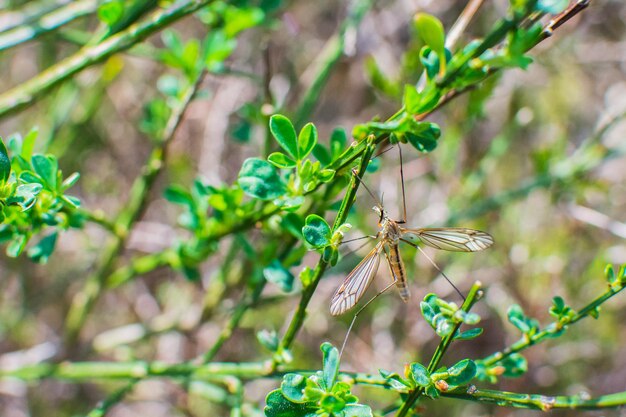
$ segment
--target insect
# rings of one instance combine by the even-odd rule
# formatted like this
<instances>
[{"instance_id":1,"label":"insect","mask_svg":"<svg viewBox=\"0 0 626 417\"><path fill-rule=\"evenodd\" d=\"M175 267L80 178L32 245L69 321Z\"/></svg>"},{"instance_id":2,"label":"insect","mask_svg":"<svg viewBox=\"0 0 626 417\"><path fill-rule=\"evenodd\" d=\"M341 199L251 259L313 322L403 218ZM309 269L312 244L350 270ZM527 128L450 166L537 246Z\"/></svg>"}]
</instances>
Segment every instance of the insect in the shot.
<instances>
[{"instance_id":1,"label":"insect","mask_svg":"<svg viewBox=\"0 0 626 417\"><path fill-rule=\"evenodd\" d=\"M366 292L378 270L382 253L385 257L392 277L394 281L366 303L356 314L354 318L371 302L394 285L398 288L400 296L404 302L408 301L410 294L407 283L405 269L400 253L399 243L404 242L415 247L424 253L418 245L420 243L439 249L448 251L471 252L479 251L489 248L494 242L492 236L485 232L471 229L446 227L442 228L423 228L415 229L402 227L406 220L395 221L391 219L385 211L380 202L372 209L379 214L379 231L375 237L379 242L348 275L334 293L330 305L330 311L333 316L341 315L355 306ZM402 182L402 190L404 214L403 218L406 219L406 204L402 166L402 155L399 147L400 155L400 170ZM365 184L361 183L371 196L377 200Z\"/></svg>"},{"instance_id":2,"label":"insect","mask_svg":"<svg viewBox=\"0 0 626 417\"><path fill-rule=\"evenodd\" d=\"M395 284L403 301L407 302L410 296L406 278L405 268L400 254L399 243L404 242L419 249L418 242L442 250L466 252L473 252L486 249L492 245L494 241L492 237L485 232L464 228L428 228L414 229L402 227L403 221L393 221L380 205L373 208L380 216L378 224L380 229L376 236L379 240L376 245L350 273L335 292L331 300L330 309L331 314L335 316L342 314L356 305L366 292L378 270L382 253L385 256L393 281L390 285L378 294L379 295Z\"/></svg>"}]
</instances>

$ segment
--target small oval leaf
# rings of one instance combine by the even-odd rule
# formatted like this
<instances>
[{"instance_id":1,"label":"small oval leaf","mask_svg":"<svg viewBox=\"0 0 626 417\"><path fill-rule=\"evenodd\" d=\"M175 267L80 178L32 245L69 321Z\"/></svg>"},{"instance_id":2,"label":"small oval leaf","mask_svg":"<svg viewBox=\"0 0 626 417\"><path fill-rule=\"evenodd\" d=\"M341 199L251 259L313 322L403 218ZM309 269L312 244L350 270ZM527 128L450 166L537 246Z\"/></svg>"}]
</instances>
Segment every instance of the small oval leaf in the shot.
<instances>
[{"instance_id":1,"label":"small oval leaf","mask_svg":"<svg viewBox=\"0 0 626 417\"><path fill-rule=\"evenodd\" d=\"M277 167L283 169L287 169L292 168L296 166L296 161L295 161L283 153L281 152L273 152L268 157L268 161Z\"/></svg>"},{"instance_id":2,"label":"small oval leaf","mask_svg":"<svg viewBox=\"0 0 626 417\"><path fill-rule=\"evenodd\" d=\"M308 216L305 221L305 225L302 229L302 233L305 239L305 241L315 248L321 248L330 244L330 228L324 219L317 215L313 214Z\"/></svg>"},{"instance_id":3,"label":"small oval leaf","mask_svg":"<svg viewBox=\"0 0 626 417\"><path fill-rule=\"evenodd\" d=\"M269 123L270 127L270 130L277 141L284 150L287 151L290 156L299 161L298 149L295 130L290 120L282 115L278 114L272 116Z\"/></svg>"},{"instance_id":4,"label":"small oval leaf","mask_svg":"<svg viewBox=\"0 0 626 417\"><path fill-rule=\"evenodd\" d=\"M298 137L298 145L299 159L305 159L313 149L317 143L318 139L318 135L316 127L311 123L307 123L302 129Z\"/></svg>"}]
</instances>

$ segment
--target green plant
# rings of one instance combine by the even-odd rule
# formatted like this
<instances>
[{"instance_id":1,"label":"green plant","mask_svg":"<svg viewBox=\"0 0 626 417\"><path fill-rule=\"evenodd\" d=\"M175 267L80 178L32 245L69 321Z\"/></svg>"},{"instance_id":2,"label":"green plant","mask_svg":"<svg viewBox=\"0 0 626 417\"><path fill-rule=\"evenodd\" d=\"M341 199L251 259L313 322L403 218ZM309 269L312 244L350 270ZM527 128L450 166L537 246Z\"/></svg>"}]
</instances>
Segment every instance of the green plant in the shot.
<instances>
[{"instance_id":1,"label":"green plant","mask_svg":"<svg viewBox=\"0 0 626 417\"><path fill-rule=\"evenodd\" d=\"M505 210L537 190L550 190L553 201L577 202L590 193L607 192L605 184L592 181L588 171L624 154L625 149L607 144L608 131L625 117L621 112L568 153L570 142L565 134L533 150L527 161L510 163L518 150L512 139L524 117L517 115L483 150L467 149L471 161L458 169L460 133L485 112L486 101L505 71L531 66L530 51L586 6L586 2L523 0L511 2L506 14L488 25L483 38L460 45L459 35L475 11L464 9L455 30L445 33L442 21L421 12L411 22L410 34L398 76L389 76L373 57L364 64L375 93L391 98L394 107L390 118L359 119L349 135L344 128L309 123L331 76L351 48L353 35L373 5L370 1L355 1L314 66L308 86L296 99L273 88L271 47L264 46L264 74L230 65L247 36L268 40L276 29L285 6L273 1L200 1L158 2L78 2L80 7L61 6L55 12L64 18L47 27L44 8L21 9L21 28L35 27L30 36L69 42L70 56L0 95L0 116L15 114L38 101L50 111L45 129L31 131L23 138L13 134L0 149L1 235L12 258L24 253L53 272L54 254L55 244L70 230L100 226L109 240L95 244L97 259L90 268L68 262L58 283L70 301L60 308L64 317L62 346L43 361L0 370L0 376L35 382L48 377L77 383L105 380L98 398L105 397L88 415L105 415L146 379L163 379L203 403L184 407L189 414L228 412L232 415L329 416L412 415L421 399L453 398L530 409L619 407L626 403L624 392L586 399L580 396L549 397L479 388L475 384L497 383L502 377L524 377L529 369L523 350L563 335L568 328L587 316L598 317L599 307L626 286L626 271L607 266L608 289L580 310L565 304L564 297L555 296L549 312L555 321L543 327L502 295L495 301L507 304L509 322L522 333L520 340L487 356L465 355L444 366L444 356L455 342L481 340L485 335L473 307L487 290L476 281L462 306L430 293L421 302L421 315L438 344L428 362L414 360L378 374L341 372L338 351L329 343L321 343L323 370L315 370L316 352L295 341L310 316L311 302L325 276L341 268L341 245L348 231L362 228L357 192L362 180L374 179L392 158L375 155L389 145L404 146L422 162L426 153L445 154L440 174L458 186L450 201L449 223L506 214ZM200 177L172 143L192 105L220 92L211 82L231 78L251 83L257 95L233 111L230 134L247 157L234 165L230 182ZM98 121L124 65L121 51L161 67L155 90L131 125L121 110L122 129L116 131L110 111ZM124 189L122 166L109 182L71 146L81 144L96 153L100 135L86 145L85 132L106 132L111 138L133 125L147 157ZM81 187L77 173L64 178L59 168L76 165L84 177L95 176L84 188L111 188L120 211L107 214L65 193L73 186ZM35 343L34 330L25 328L38 310L34 306L1 308L0 331L19 347ZM133 235L152 214L173 211L179 221L158 239L156 250L132 250ZM173 363L163 362L155 351L168 334L198 345ZM281 386L267 394L265 409L244 394L248 381L283 378ZM450 103L463 100L466 112L456 134L452 122L441 127L430 116ZM517 188L491 193L487 185L492 178L507 180L517 163L534 167ZM500 226L492 234L502 237L504 249L491 256L524 264L524 248L506 246L513 232ZM0 48L9 49L31 39L6 26L0 33ZM100 62L98 81L86 87L74 75ZM140 158L129 138L122 135L123 151L112 159ZM569 254L569 247L545 248L543 239L530 249ZM96 30L85 29L80 20L87 15L99 20ZM20 279L27 295L36 274L29 271ZM64 414L85 413L86 404L77 400ZM374 387L376 395L352 393L361 384ZM600 255L583 275L592 276L604 260ZM252 333L263 351L224 348L253 345ZM163 282L162 271L171 271L185 279ZM195 340L209 322L211 342ZM188 28L172 24L195 13ZM437 174L430 171L419 180L432 185ZM509 220L506 225L522 236L525 229ZM314 340L314 346L335 335L330 331ZM111 293L127 300L106 304ZM141 66L134 82L148 78ZM424 345L407 354L423 357ZM291 316L284 301L296 299ZM197 26L203 31L199 37L187 34ZM150 42L143 40L159 31L160 39ZM223 138L210 137L206 141L214 145ZM131 291L145 287L140 298Z\"/></svg>"}]
</instances>

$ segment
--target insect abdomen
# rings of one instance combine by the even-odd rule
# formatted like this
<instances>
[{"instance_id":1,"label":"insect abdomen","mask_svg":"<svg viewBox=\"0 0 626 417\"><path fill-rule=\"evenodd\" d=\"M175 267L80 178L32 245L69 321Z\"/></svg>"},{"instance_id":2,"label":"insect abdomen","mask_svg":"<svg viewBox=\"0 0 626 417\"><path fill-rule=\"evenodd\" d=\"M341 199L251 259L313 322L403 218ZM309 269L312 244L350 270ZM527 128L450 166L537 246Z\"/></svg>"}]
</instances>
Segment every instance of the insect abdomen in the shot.
<instances>
[{"instance_id":1,"label":"insect abdomen","mask_svg":"<svg viewBox=\"0 0 626 417\"><path fill-rule=\"evenodd\" d=\"M400 296L404 302L407 302L410 297L410 292L407 284L405 270L403 262L400 256L399 249L397 245L390 246L389 257L389 262L392 272L396 279L396 285L398 289Z\"/></svg>"}]
</instances>

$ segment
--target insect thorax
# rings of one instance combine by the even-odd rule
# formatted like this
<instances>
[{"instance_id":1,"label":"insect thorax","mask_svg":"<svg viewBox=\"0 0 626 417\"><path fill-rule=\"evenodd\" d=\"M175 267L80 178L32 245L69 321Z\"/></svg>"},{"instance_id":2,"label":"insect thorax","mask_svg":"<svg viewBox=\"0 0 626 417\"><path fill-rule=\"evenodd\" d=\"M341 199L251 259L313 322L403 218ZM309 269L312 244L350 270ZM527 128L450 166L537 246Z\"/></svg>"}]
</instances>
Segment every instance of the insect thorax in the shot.
<instances>
[{"instance_id":1,"label":"insect thorax","mask_svg":"<svg viewBox=\"0 0 626 417\"><path fill-rule=\"evenodd\" d=\"M402 233L400 227L396 222L392 220L385 216L381 225L382 238L388 240L393 241L391 242L396 243L401 239Z\"/></svg>"}]
</instances>

